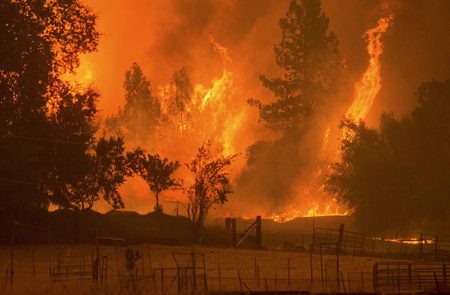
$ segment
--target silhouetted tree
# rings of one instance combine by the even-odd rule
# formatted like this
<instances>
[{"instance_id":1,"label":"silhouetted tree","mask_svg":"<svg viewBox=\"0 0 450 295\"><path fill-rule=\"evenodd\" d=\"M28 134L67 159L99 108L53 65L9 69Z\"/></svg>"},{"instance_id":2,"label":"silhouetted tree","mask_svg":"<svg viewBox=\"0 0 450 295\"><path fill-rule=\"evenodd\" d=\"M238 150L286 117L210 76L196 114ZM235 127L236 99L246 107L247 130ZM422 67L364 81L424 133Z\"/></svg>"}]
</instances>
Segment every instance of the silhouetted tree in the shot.
<instances>
[{"instance_id":1,"label":"silhouetted tree","mask_svg":"<svg viewBox=\"0 0 450 295\"><path fill-rule=\"evenodd\" d=\"M344 127L350 130L351 137L343 139L341 146L341 159L333 165L326 183L326 189L355 209L355 216L363 229L372 231L407 230L448 230L450 208L446 205L450 194L450 186L448 180L450 176L450 115L450 81L442 82L434 81L422 84L417 93L418 105L412 113L399 120L386 113L381 117L379 129L370 129L363 123L344 122Z\"/></svg>"},{"instance_id":2,"label":"silhouetted tree","mask_svg":"<svg viewBox=\"0 0 450 295\"><path fill-rule=\"evenodd\" d=\"M72 174L70 181L65 180L60 184L57 178L50 189L55 192L51 201L65 208L80 210L92 209L95 203L101 199L107 202L115 209L123 208L124 206L122 199L117 189L125 182L126 178L133 174L133 170L129 162L130 155L125 152L124 143L121 138L100 138L82 158L78 157L77 170L71 169ZM58 187L58 191L53 190Z\"/></svg>"},{"instance_id":3,"label":"silhouetted tree","mask_svg":"<svg viewBox=\"0 0 450 295\"><path fill-rule=\"evenodd\" d=\"M172 174L178 169L180 165L178 161L171 162L166 158L162 159L159 154L152 155L150 154L145 155L141 152L140 162L138 170L143 179L147 182L151 191L155 194L155 212L160 213L164 211L159 202L159 196L161 192L166 190L171 189L177 188L179 184L176 179L172 177Z\"/></svg>"},{"instance_id":4,"label":"silhouetted tree","mask_svg":"<svg viewBox=\"0 0 450 295\"><path fill-rule=\"evenodd\" d=\"M85 113L96 112L88 102L98 96L92 90L76 89L61 79L61 74L71 71L79 65L79 54L93 52L97 47L99 35L95 28L95 16L90 9L77 0L59 1L15 1L7 0L0 3L0 151L2 155L0 162L0 215L15 218L28 218L40 210L46 210L49 203L46 179L55 170L55 154L71 145L81 150L87 146L87 142L77 140L86 134L80 135L78 127L56 119L55 113L64 114L64 118L86 118ZM82 102L84 108L73 108L70 99ZM67 114L72 111L81 113Z\"/></svg>"},{"instance_id":5,"label":"silhouetted tree","mask_svg":"<svg viewBox=\"0 0 450 295\"><path fill-rule=\"evenodd\" d=\"M151 136L159 124L161 119L161 105L158 99L152 95L150 83L144 75L141 68L137 63L133 63L130 69L126 73L123 85L125 92L125 104L123 109L119 109L119 113L106 119L105 124L106 130L116 136L122 136L126 139L145 142L149 136Z\"/></svg>"},{"instance_id":6,"label":"silhouetted tree","mask_svg":"<svg viewBox=\"0 0 450 295\"><path fill-rule=\"evenodd\" d=\"M323 137L322 126L318 127L316 117L326 117L331 109L323 107L326 102L328 106L336 103L337 93L340 82L342 63L338 49L338 41L336 35L328 29L328 19L321 10L320 0L291 0L285 17L280 20L281 40L275 47L275 59L281 70L279 77L270 78L263 75L260 78L264 87L271 91L276 100L267 104L255 99L249 99L249 104L259 108L260 118L264 125L280 135L278 139L274 140L260 141L249 147L247 167L241 174L237 183L236 191L240 194L257 194L261 199L265 198L274 210L281 210L297 193L292 190L293 186L306 186L311 187L310 181L304 175L300 175L305 167L316 167L320 161L319 154Z\"/></svg>"},{"instance_id":7,"label":"silhouetted tree","mask_svg":"<svg viewBox=\"0 0 450 295\"><path fill-rule=\"evenodd\" d=\"M276 62L283 70L283 75L276 78L268 78L262 74L260 78L264 87L272 91L277 100L269 104L263 104L258 100L250 99L249 104L259 107L260 117L267 127L279 131L286 131L293 128L303 127L316 112L330 94L334 94L339 83L340 73L342 64L338 49L338 41L336 35L328 30L329 20L321 10L321 0L291 0L286 17L280 20L280 26L282 33L282 40L275 48Z\"/></svg>"},{"instance_id":8,"label":"silhouetted tree","mask_svg":"<svg viewBox=\"0 0 450 295\"><path fill-rule=\"evenodd\" d=\"M228 156L224 156L215 151L212 142L209 141L200 147L197 154L193 160L186 165L194 178L194 183L185 188L189 199L188 210L189 217L194 223L197 230L203 228L209 210L215 205L222 205L227 201L228 195L232 193L230 184L229 175L226 169L230 166L236 155Z\"/></svg>"}]
</instances>

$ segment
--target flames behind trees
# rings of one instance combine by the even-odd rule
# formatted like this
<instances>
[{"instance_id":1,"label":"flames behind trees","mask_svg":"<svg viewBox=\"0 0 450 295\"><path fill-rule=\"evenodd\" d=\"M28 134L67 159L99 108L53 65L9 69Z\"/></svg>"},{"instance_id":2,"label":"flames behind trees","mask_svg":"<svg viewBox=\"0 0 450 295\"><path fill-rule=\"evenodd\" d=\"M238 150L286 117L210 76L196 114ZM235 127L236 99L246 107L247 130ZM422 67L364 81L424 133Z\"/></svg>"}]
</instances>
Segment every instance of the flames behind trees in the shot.
<instances>
[{"instance_id":1,"label":"flames behind trees","mask_svg":"<svg viewBox=\"0 0 450 295\"><path fill-rule=\"evenodd\" d=\"M165 156L185 162L191 158L198 146L212 135L224 145L225 154L241 153L232 175L238 175L245 162L245 148L260 139L267 141L278 139L279 135L268 132L257 125L254 110L243 107L247 97L270 97L251 77L257 77L257 73L266 72L276 75L277 71L273 64L273 55L268 55L267 44L275 43L279 31L275 28L278 17L285 12L287 1L249 1L245 4L238 2L198 1L199 11L208 17L200 19L198 12L189 9L191 2L183 0L171 3L155 0L150 5L136 1L130 9L122 9L123 20L133 12L132 32L128 32L127 46L117 46L117 51L129 67L133 60L137 60L153 85L152 94L160 100L162 112L171 123L166 125L167 130L158 130L155 137L148 140L143 146L153 152L160 152ZM230 211L247 204L250 211L257 212L265 211L269 217L275 213L286 213L280 219L288 219L299 215L344 214L347 210L328 197L324 203L319 196L323 169L336 155L336 139L341 134L335 127L343 115L351 111L347 107L352 95L338 93L340 101L326 107L340 114L335 116L320 114L313 118L308 131L303 131L301 142L278 141L279 149L275 148L260 165L263 169L277 157L284 157L286 163L296 163L297 167L276 167L280 170L286 169L281 176L295 175L288 181L292 184L278 194L263 185L264 197L250 185L249 190L237 191L236 202L232 199ZM366 33L368 38L370 34L377 40L374 44L366 77L372 66L372 74L379 73L367 83L360 82L360 91L354 90L354 99L358 92L365 93L361 111L355 111L357 104L352 105L352 112L368 119L380 109L380 103L374 102L375 112L366 116L379 89L380 75L379 46L383 32L389 23L389 17L382 24ZM114 88L116 93L122 83L113 83L112 75L122 78L122 73L107 62L88 59L87 63L82 63L82 67L88 70L82 76L88 77L93 74L92 81L96 82L96 76L108 71L107 87L103 87L101 103L107 116L122 101L110 93ZM331 16L331 27L336 28L345 24L345 29L337 30L347 62L365 66L368 57L357 58L365 52L355 45L355 37L350 44L348 35L357 31L342 20L341 13ZM110 14L101 12L114 3L107 1L103 8L99 5L101 28L106 33L102 38L111 40L116 32L105 28L104 23L112 24ZM352 11L353 16L360 25L361 33L356 34L358 38L374 20L367 12ZM169 114L170 104L166 101L168 97L189 98L182 111ZM177 28L172 31L171 26L149 25L139 26L135 19L150 19L147 14L152 14L151 10L157 11L155 23L171 24ZM141 184L134 193L127 193L128 185L123 190L131 204L137 195L147 196L145 185ZM188 96L183 96L176 84L181 84L183 75L189 77ZM409 83L389 78L390 90L381 91L382 98L391 92L394 84L404 85ZM403 61L414 54L413 50L400 50ZM328 15L335 5L323 0L324 7ZM168 83L173 72L183 66L185 74L173 75L172 81ZM365 9L373 11L374 5L358 4L353 7L364 6ZM113 54L102 57L99 53L100 60L106 58L117 63ZM352 66L350 74L359 71L359 67ZM261 175L262 182L269 181L267 175ZM391 62L388 76L396 65ZM145 213L146 208L131 207ZM353 84L357 78L351 77L348 84ZM395 50L390 50L391 61L394 55ZM398 35L397 48L402 39ZM376 62L372 64L374 56L378 55ZM298 160L299 153L305 161ZM371 20L361 22L364 17ZM180 174L187 175L181 168ZM220 214L230 214L226 210ZM355 51L357 56L352 60Z\"/></svg>"}]
</instances>

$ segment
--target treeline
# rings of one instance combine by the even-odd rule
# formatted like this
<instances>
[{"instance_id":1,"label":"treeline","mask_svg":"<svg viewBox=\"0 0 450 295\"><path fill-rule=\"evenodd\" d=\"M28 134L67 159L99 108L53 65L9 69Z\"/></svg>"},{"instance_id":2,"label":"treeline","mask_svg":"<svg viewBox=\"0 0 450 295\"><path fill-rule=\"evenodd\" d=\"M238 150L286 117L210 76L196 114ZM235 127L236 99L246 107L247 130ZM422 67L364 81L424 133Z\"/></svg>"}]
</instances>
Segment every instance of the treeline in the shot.
<instances>
[{"instance_id":1,"label":"treeline","mask_svg":"<svg viewBox=\"0 0 450 295\"><path fill-rule=\"evenodd\" d=\"M340 160L332 165L326 184L326 190L332 193L355 209L355 216L358 226L365 231L396 234L400 232L416 232L421 231L450 232L450 80L442 82L433 81L422 84L417 91L417 107L409 114L399 119L394 118L393 114L382 114L378 128L370 128L363 122L343 122L342 126L349 135L342 140Z\"/></svg>"},{"instance_id":2,"label":"treeline","mask_svg":"<svg viewBox=\"0 0 450 295\"><path fill-rule=\"evenodd\" d=\"M45 219L50 204L64 209L75 210L92 209L98 200L104 200L116 209L125 207L118 189L128 177L139 175L146 181L156 197L155 212L162 212L158 199L161 192L170 189L182 189L189 200L188 212L191 219L198 227L202 227L209 210L215 204L223 204L231 192L227 169L235 156L224 156L214 148L214 143L209 141L200 147L187 166L194 180L191 185L173 177L173 173L181 164L177 161L170 161L156 153L151 154L140 148L127 150L123 137L131 133L143 137L163 123L160 102L152 95L150 85L136 64L126 73L125 84L127 105L118 115L109 119L106 124L116 133L111 136L96 136L102 133L97 118L97 101L100 95L92 88L67 82L63 76L74 71L79 65L79 55L96 51L99 36L96 26L96 16L91 9L78 0L58 1L17 1L7 0L0 3L0 201L0 216L3 221L33 221ZM175 116L184 111L184 103L191 87L183 69L174 75L174 94L170 103L171 113Z\"/></svg>"},{"instance_id":3,"label":"treeline","mask_svg":"<svg viewBox=\"0 0 450 295\"><path fill-rule=\"evenodd\" d=\"M96 15L79 0L53 1L8 0L0 2L0 215L2 219L32 221L43 217L51 204L64 209L79 210L92 208L98 200L105 200L114 208L125 207L118 188L132 175L138 175L147 182L156 199L155 212L161 212L159 193L171 189L181 189L189 200L187 208L191 220L201 228L212 205L225 203L232 190L227 170L236 156L225 156L209 141L200 146L197 152L186 165L194 181L189 185L172 175L182 164L138 148L128 151L124 140L146 142L159 128L171 126L181 133L188 132L187 123L197 115L188 105L196 100L194 91L184 68L174 73L171 83L164 88L164 103L152 91L151 85L138 65L134 63L124 77L125 105L117 114L106 119L104 130L99 125L97 103L99 95L93 88L69 83L62 77L79 66L79 55L96 51L100 35L96 29ZM362 122L342 122L347 136L342 140L340 160L332 165L325 183L326 190L354 209L357 220L362 229L374 231L425 229L446 229L449 220L450 174L449 144L450 138L450 82L432 81L421 86L417 92L418 106L412 113L398 120L388 113L382 116L379 128L369 128ZM249 104L257 108L262 123L279 136L277 140L257 142L249 148L247 166L238 180L236 191L243 196L254 196L251 202L266 203L273 209L281 209L299 194L292 191L294 184L306 189L311 186L311 177L298 177L312 174L315 169L321 167L320 152L323 141L322 122L333 115L336 106L342 103L338 95L344 79L344 62L340 55L337 36L329 29L329 20L322 11L320 0L291 0L285 16L280 20L281 40L274 48L276 61L282 73L276 77L260 76L262 85L272 93L275 101L267 103L249 98ZM308 195L314 195L317 191L311 190Z\"/></svg>"}]
</instances>

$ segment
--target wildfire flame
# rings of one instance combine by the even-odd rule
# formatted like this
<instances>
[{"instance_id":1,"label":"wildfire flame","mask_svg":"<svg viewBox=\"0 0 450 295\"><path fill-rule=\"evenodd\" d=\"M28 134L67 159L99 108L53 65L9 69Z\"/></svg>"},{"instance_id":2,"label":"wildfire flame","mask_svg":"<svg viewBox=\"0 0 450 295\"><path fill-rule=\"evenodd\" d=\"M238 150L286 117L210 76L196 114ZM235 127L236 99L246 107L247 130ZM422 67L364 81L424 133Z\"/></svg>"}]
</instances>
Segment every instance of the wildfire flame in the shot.
<instances>
[{"instance_id":1,"label":"wildfire flame","mask_svg":"<svg viewBox=\"0 0 450 295\"><path fill-rule=\"evenodd\" d=\"M159 138L164 139L159 141L159 146L154 147L160 151L164 151L166 155L178 158L182 161L186 161L190 159L195 152L197 148L207 140L213 140L222 147L222 152L226 155L231 155L240 152L236 146L236 137L238 132L244 123L247 117L247 109L237 107L233 99L236 94L237 88L233 72L229 70L227 64L231 62L227 48L216 42L211 35L209 40L213 48L219 55L223 62L223 68L221 76L212 79L210 85L200 84L201 83L194 84L193 96L186 107L188 111L183 121L173 119L172 126L166 126L159 130ZM164 110L168 109L167 102L169 97L174 90L171 83L161 87L158 93ZM180 155L179 142L186 142L183 151L183 155Z\"/></svg>"},{"instance_id":2,"label":"wildfire flame","mask_svg":"<svg viewBox=\"0 0 450 295\"><path fill-rule=\"evenodd\" d=\"M365 118L382 86L381 83L381 65L379 59L383 51L382 35L387 31L392 17L384 17L379 20L377 26L367 31L364 36L366 37L368 41L367 50L370 56L368 68L367 69L360 80L356 84L354 88L353 99L353 103L347 111L346 114L346 118L350 119L357 122Z\"/></svg>"},{"instance_id":3,"label":"wildfire flame","mask_svg":"<svg viewBox=\"0 0 450 295\"><path fill-rule=\"evenodd\" d=\"M305 210L301 210L297 207L293 207L289 209L284 213L271 215L271 217L275 222L284 223L299 217L307 217L330 216L345 216L349 214L350 210L344 208L334 199L325 204L321 204L314 202L309 205L309 209Z\"/></svg>"},{"instance_id":4,"label":"wildfire flame","mask_svg":"<svg viewBox=\"0 0 450 295\"><path fill-rule=\"evenodd\" d=\"M367 50L369 54L369 64L367 69L359 81L355 85L353 95L353 102L345 114L346 118L357 122L364 119L367 115L374 101L382 86L381 81L381 68L380 57L383 52L383 48L382 37L389 27L392 17L388 16L379 19L376 27L368 30L364 35L367 41ZM327 197L328 200L323 200L320 205L318 202L312 202L308 210L301 209L301 204L286 209L284 213L271 215L273 219L278 222L285 222L300 217L327 216L343 216L351 214L351 210L340 204L333 198ZM325 132L321 151L324 152L328 142L330 130L329 127ZM323 174L324 168L320 167L315 174L316 179L320 179ZM312 194L324 194L323 189L321 188ZM349 131L344 129L343 136L345 137L349 136ZM311 195L311 191L307 191L305 195Z\"/></svg>"},{"instance_id":5,"label":"wildfire flame","mask_svg":"<svg viewBox=\"0 0 450 295\"><path fill-rule=\"evenodd\" d=\"M204 130L204 137L215 138L223 145L223 151L225 155L230 155L237 152L233 143L238 130L242 125L247 115L246 109L238 111L232 108L230 99L233 94L234 80L232 72L224 69L221 77L213 80L210 89L201 84L195 85L195 97L197 97L192 108L197 110L201 119L198 123L201 125L199 130Z\"/></svg>"},{"instance_id":6,"label":"wildfire flame","mask_svg":"<svg viewBox=\"0 0 450 295\"><path fill-rule=\"evenodd\" d=\"M405 238L406 239L394 238L389 238L373 237L373 240L383 241L387 242L403 244L418 245L423 244L427 245L434 244L435 242L435 240L429 239L423 239L415 237Z\"/></svg>"}]
</instances>

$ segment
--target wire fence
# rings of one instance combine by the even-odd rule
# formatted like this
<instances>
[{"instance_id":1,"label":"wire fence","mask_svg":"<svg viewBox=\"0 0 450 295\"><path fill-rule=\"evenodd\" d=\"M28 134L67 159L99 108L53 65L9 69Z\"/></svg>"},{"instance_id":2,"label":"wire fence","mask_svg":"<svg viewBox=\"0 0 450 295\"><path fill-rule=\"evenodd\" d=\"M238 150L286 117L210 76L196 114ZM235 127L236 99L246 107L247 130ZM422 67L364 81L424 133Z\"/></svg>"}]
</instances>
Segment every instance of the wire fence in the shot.
<instances>
[{"instance_id":1,"label":"wire fence","mask_svg":"<svg viewBox=\"0 0 450 295\"><path fill-rule=\"evenodd\" d=\"M35 293L45 294L51 291L62 292L66 294L78 294L95 290L102 290L102 292L122 292L146 294L179 294L194 290L223 291L237 291L244 290L259 291L292 290L336 291L339 289L335 282L336 270L330 261L325 268L325 277L322 281L319 266L319 256L314 253L314 267L311 272L306 254L287 259L278 260L276 264L265 260L265 257L250 259L244 256L233 263L200 253L197 255L203 255L204 262L200 263L201 259L196 256L194 266L192 260L181 262L166 256L163 260L147 245L122 246L100 245L99 249L101 260L99 267L99 275L95 277L96 244L90 245L69 245L15 246L12 262L9 247L0 247L0 283L0 293L11 291L27 294L31 289ZM372 283L369 276L364 272L362 277L350 272L344 272L340 275L343 282L340 289L372 291ZM139 253L139 257L132 268L127 268L126 251L130 249ZM179 252L189 258L192 254L189 248L175 248L170 252L174 255ZM267 255L282 255L276 253L266 252Z\"/></svg>"}]
</instances>

